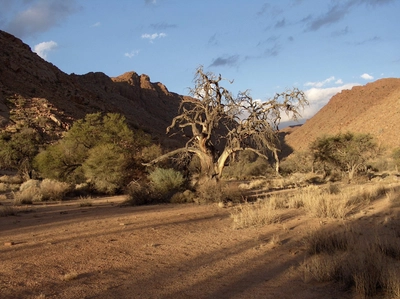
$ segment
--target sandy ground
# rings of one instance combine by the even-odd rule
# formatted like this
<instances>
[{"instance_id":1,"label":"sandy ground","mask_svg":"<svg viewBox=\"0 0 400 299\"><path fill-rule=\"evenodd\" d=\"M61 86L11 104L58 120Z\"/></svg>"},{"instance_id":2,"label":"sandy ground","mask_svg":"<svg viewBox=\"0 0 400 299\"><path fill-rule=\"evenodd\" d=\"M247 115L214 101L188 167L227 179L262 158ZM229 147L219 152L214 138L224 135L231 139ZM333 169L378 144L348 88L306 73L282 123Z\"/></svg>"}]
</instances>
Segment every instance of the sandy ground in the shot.
<instances>
[{"instance_id":1,"label":"sandy ground","mask_svg":"<svg viewBox=\"0 0 400 299\"><path fill-rule=\"evenodd\" d=\"M303 238L311 229L322 229L339 224L337 220L311 219L302 214L302 210L286 210L278 224L237 230L233 228L233 221L230 215L233 208L220 208L216 205L173 204L137 207L121 206L124 197L111 197L93 200L92 206L82 207L78 200L48 205L36 205L25 207L15 216L0 217L0 298L242 298L353 298L350 294L341 292L336 284L323 284L304 280L300 265L306 256Z\"/></svg>"}]
</instances>

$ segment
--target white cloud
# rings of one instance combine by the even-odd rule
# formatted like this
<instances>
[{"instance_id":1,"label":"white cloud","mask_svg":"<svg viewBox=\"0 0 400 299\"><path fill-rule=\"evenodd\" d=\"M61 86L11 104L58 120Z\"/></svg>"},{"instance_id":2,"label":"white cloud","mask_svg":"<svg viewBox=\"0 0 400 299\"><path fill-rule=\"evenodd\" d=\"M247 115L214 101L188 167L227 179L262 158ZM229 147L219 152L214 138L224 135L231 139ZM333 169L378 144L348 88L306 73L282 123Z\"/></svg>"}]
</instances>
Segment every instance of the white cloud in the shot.
<instances>
[{"instance_id":1,"label":"white cloud","mask_svg":"<svg viewBox=\"0 0 400 299\"><path fill-rule=\"evenodd\" d=\"M340 86L325 88L319 88L313 87L307 90L304 90L306 97L309 102L309 106L305 107L304 111L301 112L302 119L308 119L314 116L321 108L327 104L332 97L343 90L350 89L355 86L361 85L357 83L347 83L349 84L344 84ZM289 117L284 114L283 113L281 122L288 122L290 121Z\"/></svg>"},{"instance_id":2,"label":"white cloud","mask_svg":"<svg viewBox=\"0 0 400 299\"><path fill-rule=\"evenodd\" d=\"M44 32L55 26L59 25L72 14L79 10L76 0L39 0L35 1L23 1L30 5L26 10L18 12L7 25L6 31L11 33L21 38L27 36L33 35L42 32Z\"/></svg>"},{"instance_id":3,"label":"white cloud","mask_svg":"<svg viewBox=\"0 0 400 299\"><path fill-rule=\"evenodd\" d=\"M366 73L365 73L360 76L360 77L365 80L373 80L374 78L374 77Z\"/></svg>"},{"instance_id":4,"label":"white cloud","mask_svg":"<svg viewBox=\"0 0 400 299\"><path fill-rule=\"evenodd\" d=\"M310 118L318 112L321 108L327 104L332 97L343 90L351 89L351 88L361 84L355 83L349 83L340 86L327 88L312 88L304 91L308 100L310 104L305 110L302 116L306 119Z\"/></svg>"},{"instance_id":5,"label":"white cloud","mask_svg":"<svg viewBox=\"0 0 400 299\"><path fill-rule=\"evenodd\" d=\"M101 22L97 22L93 24L92 23L91 27L97 27L101 26Z\"/></svg>"},{"instance_id":6,"label":"white cloud","mask_svg":"<svg viewBox=\"0 0 400 299\"><path fill-rule=\"evenodd\" d=\"M339 79L334 83L340 85L340 84L344 84L343 83L342 79Z\"/></svg>"},{"instance_id":7,"label":"white cloud","mask_svg":"<svg viewBox=\"0 0 400 299\"><path fill-rule=\"evenodd\" d=\"M323 81L317 82L308 82L303 85L305 86L318 87L318 88L323 86L335 80L335 78L336 77L332 76L328 78Z\"/></svg>"},{"instance_id":8,"label":"white cloud","mask_svg":"<svg viewBox=\"0 0 400 299\"><path fill-rule=\"evenodd\" d=\"M163 38L167 36L165 33L156 33L150 34L146 33L141 36L141 38L145 39L149 39L151 43L152 42L154 42L152 41L159 38Z\"/></svg>"},{"instance_id":9,"label":"white cloud","mask_svg":"<svg viewBox=\"0 0 400 299\"><path fill-rule=\"evenodd\" d=\"M58 46L59 45L55 42L53 41L49 41L47 42L43 42L38 44L34 46L34 52L36 52L41 58L46 59L47 59L47 53L57 48Z\"/></svg>"},{"instance_id":10,"label":"white cloud","mask_svg":"<svg viewBox=\"0 0 400 299\"><path fill-rule=\"evenodd\" d=\"M127 52L123 55L129 58L133 58L133 57L138 55L139 54L139 50L132 50L131 52Z\"/></svg>"}]
</instances>

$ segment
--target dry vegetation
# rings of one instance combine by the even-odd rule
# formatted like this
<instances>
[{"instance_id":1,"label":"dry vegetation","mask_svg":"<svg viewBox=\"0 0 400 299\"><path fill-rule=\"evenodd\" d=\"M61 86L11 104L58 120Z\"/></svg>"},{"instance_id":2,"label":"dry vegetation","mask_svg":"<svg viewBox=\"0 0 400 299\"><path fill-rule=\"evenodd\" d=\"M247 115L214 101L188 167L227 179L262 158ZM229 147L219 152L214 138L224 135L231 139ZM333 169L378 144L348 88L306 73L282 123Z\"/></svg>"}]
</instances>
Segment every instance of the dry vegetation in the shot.
<instances>
[{"instance_id":1,"label":"dry vegetation","mask_svg":"<svg viewBox=\"0 0 400 299\"><path fill-rule=\"evenodd\" d=\"M48 231L49 239L43 239L40 246L47 246L46 250L60 251L60 246L69 246L74 259L82 257L80 268L72 265L69 257L57 257L55 266L47 266L51 262L50 253L43 256L43 269L52 269L55 279L49 285L62 284L63 293L40 289L36 294L53 294L43 298L75 298L93 292L87 289L82 293L72 293L108 276L107 271L99 271L91 269L106 259L112 261L112 269L118 259L124 266L132 263L132 267L119 274L118 279L124 281L129 271L129 281L138 279L137 269L146 269L153 264L160 268L168 261L161 278L152 278L140 294L144 299L161 294L152 287L156 283L169 290L165 283L178 287L173 281L165 278L179 273L170 263L173 258L178 269L186 268L187 273L199 273L186 265L192 259L200 263L202 254L210 257L214 255L213 247L218 247L222 255L218 260L227 260L227 265L223 266L206 258L204 264L193 269L204 269L203 278L225 270L232 274L243 269L253 269L249 278L265 281L265 276L278 274L268 265L272 263L285 271L275 289L283 296L288 292L282 284L282 279L290 279L286 282L303 291L318 286L321 293L308 298L330 298L326 284L333 284L332 288L338 290L336 296L349 298L355 294L362 299L381 295L387 298L400 298L400 225L399 220L400 208L399 183L397 177L387 177L379 182L358 184L334 183L293 188L293 182L304 181L303 176L298 175L290 178L260 179L239 184L231 182L221 185L210 184L199 189L197 193L178 191L180 198L197 198L194 204L185 205L130 207L113 211L118 214L111 221L93 214L100 210L97 199L90 196L80 196L76 203L70 201L71 211L59 204L48 206L58 207L58 217L69 217L66 226L55 226L56 231ZM25 213L26 207L3 204L0 208L1 219L11 224L18 214L17 223L30 216L33 221L43 221L48 213L27 216L38 207L45 209L46 205L32 205L30 213ZM35 250L36 246L30 248L29 238L35 234L22 225L22 231L18 233L18 224L12 224L17 230L2 241L9 248L30 256L30 250ZM47 190L47 194L63 194L63 189L55 182L39 183L34 181L23 184L17 193L30 191L31 198ZM254 298L265 298L265 290L254 293L240 284L229 292L232 296L246 290L242 295ZM94 232L86 241L68 241L70 232L78 232L78 228ZM131 183L130 201L135 194L145 198L151 188L143 189L143 184ZM244 238L252 244L250 248L238 253L238 238ZM178 280L182 284L202 286L195 274L190 279ZM221 288L221 278L212 278L205 278L208 285L214 279L214 288ZM110 286L125 296L135 291L122 291L115 281L115 286ZM21 232L27 234L23 239L26 244L13 240ZM262 256L263 265L252 265L253 261L259 260ZM256 201L246 201L247 195L256 196ZM159 217L163 224L158 224L153 217ZM39 231L51 228L50 222ZM110 277L107 283L112 283L117 277ZM154 273L158 271L153 267L147 271ZM230 281L230 274L225 274L226 281ZM272 277L269 286L277 283ZM246 267L238 262L244 258ZM103 229L111 229L106 234L102 233ZM106 292L100 298L111 295ZM152 264L144 263L149 258ZM199 297L192 292L193 299ZM9 262L6 269L12 269ZM3 203L11 200L3 198ZM289 186L293 189L281 189ZM83 216L83 223L78 219ZM135 241L130 241L135 236Z\"/></svg>"},{"instance_id":2,"label":"dry vegetation","mask_svg":"<svg viewBox=\"0 0 400 299\"><path fill-rule=\"evenodd\" d=\"M247 203L236 206L231 214L235 229L240 229L279 222L284 212L292 209L301 210L313 218L321 219L322 223L328 219L341 221L329 230L313 229L303 238L308 254L300 268L305 282L315 281L322 282L336 281L343 290L353 290L364 299L379 294L383 294L388 298L400 298L400 223L398 217L400 212L394 209L400 207L399 184L381 182L373 184L351 185L329 184L325 186L310 186L299 189L291 193L277 193L258 200L257 202ZM363 218L375 201L383 202L385 207L385 216L379 225L370 232L353 221ZM249 189L252 185L263 186L259 180L241 187Z\"/></svg>"}]
</instances>

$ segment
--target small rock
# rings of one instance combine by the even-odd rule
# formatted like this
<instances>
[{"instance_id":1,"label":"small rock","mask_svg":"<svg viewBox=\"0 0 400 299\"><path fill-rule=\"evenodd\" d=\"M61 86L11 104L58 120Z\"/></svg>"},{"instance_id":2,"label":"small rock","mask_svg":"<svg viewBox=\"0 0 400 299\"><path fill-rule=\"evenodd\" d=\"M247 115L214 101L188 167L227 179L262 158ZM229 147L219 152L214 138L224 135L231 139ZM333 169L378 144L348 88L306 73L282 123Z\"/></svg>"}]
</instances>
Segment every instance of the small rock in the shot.
<instances>
[{"instance_id":1,"label":"small rock","mask_svg":"<svg viewBox=\"0 0 400 299\"><path fill-rule=\"evenodd\" d=\"M7 246L11 246L15 245L15 242L9 241L10 242L5 242L4 245Z\"/></svg>"}]
</instances>

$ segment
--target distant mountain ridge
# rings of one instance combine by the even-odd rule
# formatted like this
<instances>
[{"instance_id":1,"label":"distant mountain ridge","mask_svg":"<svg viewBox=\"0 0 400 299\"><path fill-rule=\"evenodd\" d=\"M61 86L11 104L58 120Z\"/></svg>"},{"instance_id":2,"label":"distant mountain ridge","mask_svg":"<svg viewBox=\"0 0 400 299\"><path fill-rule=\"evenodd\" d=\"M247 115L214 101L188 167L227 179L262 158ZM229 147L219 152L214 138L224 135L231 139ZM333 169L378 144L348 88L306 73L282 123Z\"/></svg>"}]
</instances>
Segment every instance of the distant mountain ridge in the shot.
<instances>
[{"instance_id":1,"label":"distant mountain ridge","mask_svg":"<svg viewBox=\"0 0 400 299\"><path fill-rule=\"evenodd\" d=\"M177 114L179 105L184 96L171 92L161 83L152 83L147 75L139 75L134 72L128 72L112 79L101 72L91 72L84 75L66 74L31 51L30 47L12 35L0 30L0 127L14 130L23 123L28 122L30 126L35 127L49 142L58 138L67 130L75 120L82 118L88 113L101 112L115 112L123 114L132 127L140 128L151 134L155 140L168 147L181 146L185 141L177 135L172 139L165 134L165 130ZM400 123L400 79L390 78L375 81L364 86L357 86L336 95L313 117L300 127L294 127L283 130L285 147L297 151L307 150L310 143L316 138L325 134L335 134L348 131L372 134L380 145L389 149L400 146L400 136L398 128Z\"/></svg>"},{"instance_id":2,"label":"distant mountain ridge","mask_svg":"<svg viewBox=\"0 0 400 299\"><path fill-rule=\"evenodd\" d=\"M290 133L285 136L285 143L296 151L303 151L307 149L310 143L318 137L325 135L329 135L348 132L363 133L369 133L373 135L379 145L390 150L400 146L400 78L386 78L361 86L356 86L349 90L344 90L332 97L330 101L315 115L300 127L296 128Z\"/></svg>"},{"instance_id":3,"label":"distant mountain ridge","mask_svg":"<svg viewBox=\"0 0 400 299\"><path fill-rule=\"evenodd\" d=\"M101 112L116 112L125 115L129 124L152 134L154 138L165 144L169 144L174 141L166 137L165 130L177 113L180 102L184 96L171 92L161 83L151 83L148 75L139 75L134 72L128 72L116 78L111 78L104 74L99 72L82 75L66 74L31 51L30 47L12 35L0 30L0 123L2 127L8 126L27 115L30 123L43 131L48 132L53 129L60 134L68 128L74 120L82 118L88 113ZM48 128L39 128L43 124ZM36 123L34 119L42 120Z\"/></svg>"}]
</instances>

